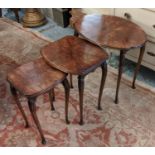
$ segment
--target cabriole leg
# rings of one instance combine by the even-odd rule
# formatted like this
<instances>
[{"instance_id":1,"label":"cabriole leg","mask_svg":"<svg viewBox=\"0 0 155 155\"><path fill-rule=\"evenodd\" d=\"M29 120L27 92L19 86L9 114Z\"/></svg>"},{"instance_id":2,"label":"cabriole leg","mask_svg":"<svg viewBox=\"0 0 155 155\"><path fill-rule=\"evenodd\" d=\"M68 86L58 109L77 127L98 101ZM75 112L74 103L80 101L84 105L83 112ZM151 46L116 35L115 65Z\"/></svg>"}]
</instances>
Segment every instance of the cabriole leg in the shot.
<instances>
[{"instance_id":1,"label":"cabriole leg","mask_svg":"<svg viewBox=\"0 0 155 155\"><path fill-rule=\"evenodd\" d=\"M38 118L36 114L36 105L35 104L36 98L28 98L28 103L31 114L34 121L37 127L40 134L42 140L42 144L46 144L46 141L44 137L43 132L40 125Z\"/></svg>"},{"instance_id":2,"label":"cabriole leg","mask_svg":"<svg viewBox=\"0 0 155 155\"><path fill-rule=\"evenodd\" d=\"M65 119L67 124L69 124L70 123L68 117L68 110L69 100L70 86L68 81L66 77L62 83L64 87L65 93Z\"/></svg>"},{"instance_id":3,"label":"cabriole leg","mask_svg":"<svg viewBox=\"0 0 155 155\"><path fill-rule=\"evenodd\" d=\"M25 126L26 128L29 127L29 124L25 113L18 98L17 92L15 88L10 84L10 86L11 92L18 107L25 121Z\"/></svg>"},{"instance_id":4,"label":"cabriole leg","mask_svg":"<svg viewBox=\"0 0 155 155\"><path fill-rule=\"evenodd\" d=\"M103 92L103 89L105 84L107 73L107 64L105 61L101 66L102 72L102 76L101 81L99 94L98 101L98 110L102 110L101 105L101 100Z\"/></svg>"},{"instance_id":5,"label":"cabriole leg","mask_svg":"<svg viewBox=\"0 0 155 155\"><path fill-rule=\"evenodd\" d=\"M79 99L80 113L80 120L79 124L82 125L84 124L83 119L83 100L84 86L84 76L80 75L78 77L78 81L79 95Z\"/></svg>"},{"instance_id":6,"label":"cabriole leg","mask_svg":"<svg viewBox=\"0 0 155 155\"><path fill-rule=\"evenodd\" d=\"M135 70L133 79L132 88L135 89L136 88L135 85L136 78L139 71L140 67L143 57L145 49L145 44L144 46L140 48L140 52L137 65Z\"/></svg>"},{"instance_id":7,"label":"cabriole leg","mask_svg":"<svg viewBox=\"0 0 155 155\"><path fill-rule=\"evenodd\" d=\"M125 54L126 52L121 50L120 52L119 65L119 69L117 83L116 94L115 99L115 103L118 104L118 97L119 93L120 83L122 76L123 71L123 67L125 59Z\"/></svg>"}]
</instances>

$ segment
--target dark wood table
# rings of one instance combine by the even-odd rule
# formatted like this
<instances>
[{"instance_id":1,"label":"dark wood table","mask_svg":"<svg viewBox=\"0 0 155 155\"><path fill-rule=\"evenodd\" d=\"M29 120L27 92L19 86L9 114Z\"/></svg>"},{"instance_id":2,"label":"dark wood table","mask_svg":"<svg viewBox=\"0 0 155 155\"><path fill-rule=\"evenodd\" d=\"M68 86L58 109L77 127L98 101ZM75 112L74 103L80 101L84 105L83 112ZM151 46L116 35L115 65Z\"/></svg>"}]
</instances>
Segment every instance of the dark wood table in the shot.
<instances>
[{"instance_id":1,"label":"dark wood table","mask_svg":"<svg viewBox=\"0 0 155 155\"><path fill-rule=\"evenodd\" d=\"M36 105L37 97L46 93L49 93L49 97L51 105L51 110L55 110L53 103L54 99L54 95L53 92L54 88L57 84L62 83L64 87L65 91L65 117L67 125L69 122L68 117L68 113L69 93L70 89L69 88L69 84L67 78L67 74L64 73L58 70L51 67L45 62L43 58L39 58L26 64L24 64L9 72L7 78L7 79L10 84L11 91L15 101L25 121L25 127L29 127L29 125L28 120L20 102L19 98L19 94L20 94L26 97L28 101L28 106L35 124L36 124L38 130L41 137L42 144L46 144L46 142L37 114L37 110Z\"/></svg>"},{"instance_id":2,"label":"dark wood table","mask_svg":"<svg viewBox=\"0 0 155 155\"><path fill-rule=\"evenodd\" d=\"M130 21L119 17L107 15L86 15L82 14L78 17L77 18L76 13L75 12L73 17L72 17L74 22L71 24L73 25L75 29L76 35L80 34L81 36L92 43L96 44L102 48L106 48L107 47L116 49L120 50L119 69L117 84L115 100L115 103L118 103L118 96L121 78L122 76L124 60L125 60L125 55L130 49L135 48L140 48L140 53L137 65L135 71L133 79L132 88L135 88L135 82L141 63L145 49L145 45L146 41L147 41L145 32L137 25ZM74 16L76 17L74 20Z\"/></svg>"},{"instance_id":3,"label":"dark wood table","mask_svg":"<svg viewBox=\"0 0 155 155\"><path fill-rule=\"evenodd\" d=\"M89 42L83 39L73 36L67 36L44 47L41 51L41 53L46 62L53 67L63 72L75 75L78 75L78 80L80 107L80 125L84 124L83 123L83 102L84 84L84 80L85 76L91 72L93 72L96 68L101 66L102 72L102 76L101 80L99 96L98 101L98 109L101 110L101 99L105 81L107 73L107 65L106 61L108 58L108 54L103 50L97 46L92 44Z\"/></svg>"}]
</instances>

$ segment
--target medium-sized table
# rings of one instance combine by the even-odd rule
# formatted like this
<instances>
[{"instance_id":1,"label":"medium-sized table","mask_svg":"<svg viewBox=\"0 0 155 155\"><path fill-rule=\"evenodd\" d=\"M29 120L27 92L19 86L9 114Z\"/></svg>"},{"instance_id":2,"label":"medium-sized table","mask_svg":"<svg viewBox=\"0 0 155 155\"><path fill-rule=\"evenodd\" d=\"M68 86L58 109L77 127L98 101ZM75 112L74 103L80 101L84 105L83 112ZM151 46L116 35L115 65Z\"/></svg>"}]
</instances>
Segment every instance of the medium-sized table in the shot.
<instances>
[{"instance_id":1,"label":"medium-sized table","mask_svg":"<svg viewBox=\"0 0 155 155\"><path fill-rule=\"evenodd\" d=\"M80 125L84 124L83 123L83 102L84 84L84 80L85 76L91 72L93 72L97 67L101 67L102 71L102 76L101 80L99 96L98 101L98 108L100 111L101 107L101 99L104 86L107 73L107 65L106 61L108 58L108 54L98 46L94 45L87 41L83 39L73 36L67 36L44 47L41 51L41 53L46 62L53 67L63 72L75 75L78 75L78 82L80 106Z\"/></svg>"}]
</instances>

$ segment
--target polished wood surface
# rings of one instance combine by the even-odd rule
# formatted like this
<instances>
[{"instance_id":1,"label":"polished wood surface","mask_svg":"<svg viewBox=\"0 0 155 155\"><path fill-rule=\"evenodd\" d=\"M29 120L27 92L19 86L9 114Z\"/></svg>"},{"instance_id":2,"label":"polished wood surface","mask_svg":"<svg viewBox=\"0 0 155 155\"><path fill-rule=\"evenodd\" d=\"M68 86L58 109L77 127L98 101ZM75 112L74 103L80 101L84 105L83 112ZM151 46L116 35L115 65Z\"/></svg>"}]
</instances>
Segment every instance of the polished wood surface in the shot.
<instances>
[{"instance_id":1,"label":"polished wood surface","mask_svg":"<svg viewBox=\"0 0 155 155\"><path fill-rule=\"evenodd\" d=\"M81 38L80 38L73 36L67 36L55 42L53 42L41 49L41 53L46 62L52 66L53 67L62 71L66 73L77 75L78 75L78 79L79 97L80 120L79 124L83 126L83 104L84 84L84 79L87 74L95 70L96 68L101 66L102 72L102 76L100 89L98 103L98 108L100 111L101 107L101 99L107 73L107 67L106 60L108 59L108 55L107 54L104 50L97 46ZM66 108L67 112L69 111ZM71 82L71 86L72 88L72 84Z\"/></svg>"},{"instance_id":2,"label":"polished wood surface","mask_svg":"<svg viewBox=\"0 0 155 155\"><path fill-rule=\"evenodd\" d=\"M84 38L89 41L101 47L101 48L108 47L121 50L120 51L119 67L118 74L117 84L115 100L116 105L118 103L118 99L120 84L121 79L123 71L123 66L125 58L125 54L131 49L140 47L140 53L137 65L135 71L132 86L132 88L135 88L135 84L136 78L140 68L141 62L143 58L145 46L145 44L147 40L145 32L137 25L134 23L130 21L116 16L104 15L86 15L82 13L79 17L77 17L80 10L74 10L72 15L73 20L73 25L75 29L75 34L79 34ZM77 18L73 18L74 16Z\"/></svg>"},{"instance_id":3,"label":"polished wood surface","mask_svg":"<svg viewBox=\"0 0 155 155\"><path fill-rule=\"evenodd\" d=\"M103 50L96 46L92 44L87 41L77 37L72 36L68 36L56 41L51 43L43 48L42 47L41 53L46 62L55 68L64 72L76 75L84 75L95 69L103 63L108 57L107 53Z\"/></svg>"},{"instance_id":4,"label":"polished wood surface","mask_svg":"<svg viewBox=\"0 0 155 155\"><path fill-rule=\"evenodd\" d=\"M108 47L118 49L129 49L137 47L140 47L145 44L146 40L146 35L144 31L137 25L134 23L130 21L116 16L104 15L86 15L79 18L75 18L77 19L75 23L74 24L75 30L81 35L91 42L96 44L102 47Z\"/></svg>"},{"instance_id":5,"label":"polished wood surface","mask_svg":"<svg viewBox=\"0 0 155 155\"><path fill-rule=\"evenodd\" d=\"M24 95L27 96L33 96L38 95L44 92L45 91L47 91L54 87L53 85L61 82L65 78L65 74L47 65L43 59L42 58L23 65L14 70L8 74L8 79L12 84L13 82L14 87L19 89L18 90Z\"/></svg>"},{"instance_id":6,"label":"polished wood surface","mask_svg":"<svg viewBox=\"0 0 155 155\"><path fill-rule=\"evenodd\" d=\"M23 96L27 97L29 109L31 113L33 119L36 125L38 130L41 137L42 144L46 144L46 140L45 138L40 124L36 113L36 100L39 95L49 92L49 97L51 104L51 110L55 110L53 103L54 99L54 88L57 84L62 83L64 87L65 91L65 119L67 124L69 124L68 115L68 111L69 95L70 87L67 78L66 79L67 74L63 73L60 71L53 68L46 64L46 62L41 58L39 58L39 59L23 65L10 72L7 77L10 84L11 91L15 101L25 121L25 127L29 127L29 124L25 113L23 109L19 100L17 91L19 91Z\"/></svg>"}]
</instances>

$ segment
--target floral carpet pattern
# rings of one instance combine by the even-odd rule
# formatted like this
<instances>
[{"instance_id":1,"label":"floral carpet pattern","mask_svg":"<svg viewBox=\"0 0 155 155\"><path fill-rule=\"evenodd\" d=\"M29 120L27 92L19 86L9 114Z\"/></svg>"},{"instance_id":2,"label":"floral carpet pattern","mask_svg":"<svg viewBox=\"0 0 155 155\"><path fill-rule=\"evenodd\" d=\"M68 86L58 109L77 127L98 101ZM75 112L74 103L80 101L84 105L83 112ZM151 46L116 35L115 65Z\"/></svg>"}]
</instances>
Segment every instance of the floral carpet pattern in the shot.
<instances>
[{"instance_id":1,"label":"floral carpet pattern","mask_svg":"<svg viewBox=\"0 0 155 155\"><path fill-rule=\"evenodd\" d=\"M115 90L116 88L117 72L114 68L108 67L108 73L105 87L102 99L102 111L98 111L96 108L100 82L101 78L101 73L100 68L85 78L84 107L84 123L83 127L78 124L79 118L79 105L78 96L77 77L74 75L74 89L71 89L69 111L69 118L71 123L68 125L65 124L64 108L64 91L62 86L60 84L55 90L56 96L55 107L56 111L51 111L48 96L47 94L38 97L37 102L37 114L44 133L47 140L46 146L104 146L155 146L155 92L153 88L151 92L143 87L138 85L136 90L131 88L131 81L124 77L121 83L119 103L118 105L114 104ZM24 63L32 60L40 56L40 48L47 44L49 41L37 34L33 33L14 22L7 19L0 19L0 146L43 146L40 141L40 137L29 111L26 99L22 96L20 99L28 118L30 124L30 128L24 128L24 121L11 95L8 84L6 80L6 76L9 71Z\"/></svg>"}]
</instances>

